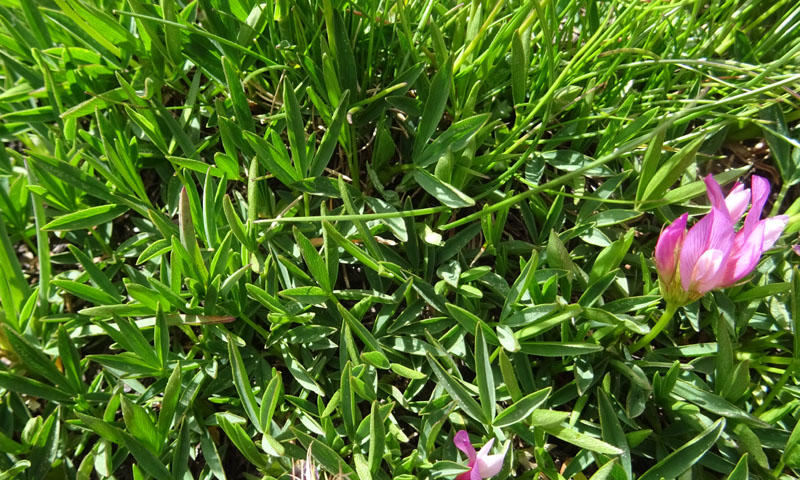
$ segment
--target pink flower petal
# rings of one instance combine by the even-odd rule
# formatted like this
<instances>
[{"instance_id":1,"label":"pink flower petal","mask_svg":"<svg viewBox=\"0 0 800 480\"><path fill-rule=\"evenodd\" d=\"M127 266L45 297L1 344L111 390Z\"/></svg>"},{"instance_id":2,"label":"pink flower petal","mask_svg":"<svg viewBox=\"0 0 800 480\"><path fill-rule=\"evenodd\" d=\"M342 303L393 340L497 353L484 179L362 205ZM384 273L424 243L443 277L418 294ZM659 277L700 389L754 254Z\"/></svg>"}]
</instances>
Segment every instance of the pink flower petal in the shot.
<instances>
[{"instance_id":1,"label":"pink flower petal","mask_svg":"<svg viewBox=\"0 0 800 480\"><path fill-rule=\"evenodd\" d=\"M725 199L725 204L730 214L733 221L737 222L746 209L750 201L750 189L745 189L743 185L737 182L737 183Z\"/></svg>"},{"instance_id":2,"label":"pink flower petal","mask_svg":"<svg viewBox=\"0 0 800 480\"><path fill-rule=\"evenodd\" d=\"M487 455L484 459L479 459L476 466L482 478L488 478L497 475L502 468L505 455L503 454L496 454L494 455Z\"/></svg>"},{"instance_id":3,"label":"pink flower petal","mask_svg":"<svg viewBox=\"0 0 800 480\"><path fill-rule=\"evenodd\" d=\"M773 217L762 220L765 225L764 230L764 234L762 246L761 245L762 252L771 248L780 236L787 224L789 219L788 215L781 215Z\"/></svg>"},{"instance_id":4,"label":"pink flower petal","mask_svg":"<svg viewBox=\"0 0 800 480\"><path fill-rule=\"evenodd\" d=\"M726 261L728 257L724 251L712 248L704 252L698 259L690 276L690 290L703 294L717 287L721 279L719 273Z\"/></svg>"},{"instance_id":5,"label":"pink flower petal","mask_svg":"<svg viewBox=\"0 0 800 480\"><path fill-rule=\"evenodd\" d=\"M505 453L502 454L488 455L494 442L493 438L477 453L477 460L474 471L479 472L479 478L488 478L497 474L502 468Z\"/></svg>"},{"instance_id":6,"label":"pink flower petal","mask_svg":"<svg viewBox=\"0 0 800 480\"><path fill-rule=\"evenodd\" d=\"M684 290L689 292L692 282L692 278L696 263L706 250L713 249L722 250L724 259L728 256L732 247L735 234L732 222L728 214L713 206L711 212L691 228L687 234L680 252L680 272L687 272L681 276L681 283Z\"/></svg>"},{"instance_id":7,"label":"pink flower petal","mask_svg":"<svg viewBox=\"0 0 800 480\"><path fill-rule=\"evenodd\" d=\"M469 459L469 466L472 467L477 457L475 447L471 444L467 430L461 430L457 432L454 438L454 443L456 447L467 455Z\"/></svg>"},{"instance_id":8,"label":"pink flower petal","mask_svg":"<svg viewBox=\"0 0 800 480\"><path fill-rule=\"evenodd\" d=\"M707 189L707 194L712 205L712 207L728 212L723 194L720 186L711 174L708 174L704 179Z\"/></svg>"},{"instance_id":9,"label":"pink flower petal","mask_svg":"<svg viewBox=\"0 0 800 480\"><path fill-rule=\"evenodd\" d=\"M470 480L481 480L481 476L479 471L478 468L473 468L470 473Z\"/></svg>"},{"instance_id":10,"label":"pink flower petal","mask_svg":"<svg viewBox=\"0 0 800 480\"><path fill-rule=\"evenodd\" d=\"M733 285L752 272L758 263L763 250L762 246L764 242L764 234L766 223L760 222L752 233L745 241L741 248L736 251L734 255L729 261L721 281L721 286L728 286Z\"/></svg>"},{"instance_id":11,"label":"pink flower petal","mask_svg":"<svg viewBox=\"0 0 800 480\"><path fill-rule=\"evenodd\" d=\"M657 269L663 281L669 283L674 276L676 265L676 251L680 249L684 238L688 215L685 213L663 230L657 242L654 254Z\"/></svg>"},{"instance_id":12,"label":"pink flower petal","mask_svg":"<svg viewBox=\"0 0 800 480\"><path fill-rule=\"evenodd\" d=\"M752 205L748 213L742 230L744 231L745 237L749 237L750 233L754 230L761 217L763 208L769 196L770 192L769 182L762 177L753 175L751 181L751 185Z\"/></svg>"},{"instance_id":13,"label":"pink flower petal","mask_svg":"<svg viewBox=\"0 0 800 480\"><path fill-rule=\"evenodd\" d=\"M494 439L492 438L481 448L477 455L477 458L481 459L480 458L485 456L488 455L494 442Z\"/></svg>"},{"instance_id":14,"label":"pink flower petal","mask_svg":"<svg viewBox=\"0 0 800 480\"><path fill-rule=\"evenodd\" d=\"M493 455L488 455L478 461L476 466L482 478L488 478L497 475L503 467L506 451L502 453Z\"/></svg>"}]
</instances>

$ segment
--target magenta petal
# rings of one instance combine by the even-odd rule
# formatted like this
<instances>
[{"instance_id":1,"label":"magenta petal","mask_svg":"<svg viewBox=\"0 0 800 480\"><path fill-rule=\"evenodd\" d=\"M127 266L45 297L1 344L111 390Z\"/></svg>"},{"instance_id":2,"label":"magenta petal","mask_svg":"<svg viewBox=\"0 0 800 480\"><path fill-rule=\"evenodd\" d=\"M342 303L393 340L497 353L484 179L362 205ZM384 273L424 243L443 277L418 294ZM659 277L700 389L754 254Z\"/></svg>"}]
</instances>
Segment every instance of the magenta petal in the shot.
<instances>
[{"instance_id":1,"label":"magenta petal","mask_svg":"<svg viewBox=\"0 0 800 480\"><path fill-rule=\"evenodd\" d=\"M769 182L764 178L759 176L753 175L751 181L751 185L752 205L746 217L743 229L745 236L749 236L760 220L763 208L769 196L770 192Z\"/></svg>"},{"instance_id":2,"label":"magenta petal","mask_svg":"<svg viewBox=\"0 0 800 480\"><path fill-rule=\"evenodd\" d=\"M762 252L771 248L780 236L787 224L789 219L788 215L781 215L772 217L762 220L765 226L764 229L764 234L762 246L761 245Z\"/></svg>"},{"instance_id":3,"label":"magenta petal","mask_svg":"<svg viewBox=\"0 0 800 480\"><path fill-rule=\"evenodd\" d=\"M713 219L713 215L714 210L707 215L690 228L683 243L680 253L680 272L692 272L698 259L706 249L708 239L710 235ZM689 287L691 282L691 275L687 274L683 274L681 280L682 286L685 291L689 291Z\"/></svg>"},{"instance_id":4,"label":"magenta petal","mask_svg":"<svg viewBox=\"0 0 800 480\"><path fill-rule=\"evenodd\" d=\"M680 272L685 272L681 277L681 283L684 290L689 292L692 281L692 273L698 260L705 251L712 248L723 251L726 258L730 252L735 234L731 220L728 214L712 206L711 212L704 217L688 231L680 253Z\"/></svg>"},{"instance_id":5,"label":"magenta petal","mask_svg":"<svg viewBox=\"0 0 800 480\"><path fill-rule=\"evenodd\" d=\"M723 194L720 186L711 174L708 174L704 179L707 189L707 194L712 205L712 207L728 212Z\"/></svg>"},{"instance_id":6,"label":"magenta petal","mask_svg":"<svg viewBox=\"0 0 800 480\"><path fill-rule=\"evenodd\" d=\"M456 447L468 456L470 466L473 466L476 459L477 458L476 451L473 445L471 444L467 430L461 430L457 432L454 438L454 443Z\"/></svg>"},{"instance_id":7,"label":"magenta petal","mask_svg":"<svg viewBox=\"0 0 800 480\"><path fill-rule=\"evenodd\" d=\"M734 258L729 261L722 279L722 286L729 286L734 284L749 274L756 266L763 251L762 246L764 242L764 234L766 223L760 222L756 227L749 237L748 236L741 248L735 252Z\"/></svg>"},{"instance_id":8,"label":"magenta petal","mask_svg":"<svg viewBox=\"0 0 800 480\"><path fill-rule=\"evenodd\" d=\"M680 249L684 238L688 215L685 213L662 231L657 242L654 255L657 269L662 278L665 282L669 282L672 278L675 272L676 264L676 249Z\"/></svg>"},{"instance_id":9,"label":"magenta petal","mask_svg":"<svg viewBox=\"0 0 800 480\"><path fill-rule=\"evenodd\" d=\"M721 279L719 274L728 257L724 251L717 249L708 249L698 259L690 276L690 286L691 290L703 294L717 287Z\"/></svg>"},{"instance_id":10,"label":"magenta petal","mask_svg":"<svg viewBox=\"0 0 800 480\"><path fill-rule=\"evenodd\" d=\"M725 203L733 221L736 222L742 215L746 209L750 201L750 189L745 189L743 185L737 182L737 183L725 199Z\"/></svg>"},{"instance_id":11,"label":"magenta petal","mask_svg":"<svg viewBox=\"0 0 800 480\"><path fill-rule=\"evenodd\" d=\"M479 471L478 468L473 468L470 473L470 480L481 480L481 476Z\"/></svg>"}]
</instances>

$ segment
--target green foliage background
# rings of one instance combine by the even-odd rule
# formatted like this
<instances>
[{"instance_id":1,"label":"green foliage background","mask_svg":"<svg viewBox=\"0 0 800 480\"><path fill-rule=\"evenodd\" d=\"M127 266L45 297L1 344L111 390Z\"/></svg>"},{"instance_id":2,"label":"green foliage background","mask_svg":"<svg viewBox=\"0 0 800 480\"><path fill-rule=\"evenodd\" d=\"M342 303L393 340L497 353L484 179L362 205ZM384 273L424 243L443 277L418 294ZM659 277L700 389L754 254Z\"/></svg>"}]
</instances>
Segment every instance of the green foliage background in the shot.
<instances>
[{"instance_id":1,"label":"green foliage background","mask_svg":"<svg viewBox=\"0 0 800 480\"><path fill-rule=\"evenodd\" d=\"M800 228L798 114L800 4L790 1L543 0L539 1L247 0L0 0L0 320L0 478L59 479L122 478L290 478L293 462L308 456L326 472L365 480L453 478L465 469L451 438L462 428L480 445L492 438L509 453L498 479L796 478L800 463L797 383L800 282L790 244ZM666 332L642 351L629 350L663 311L651 255L660 227L684 212L705 213L701 176L709 172L725 185L755 172L772 180L771 211L792 214L786 234L746 282L681 309Z\"/></svg>"}]
</instances>

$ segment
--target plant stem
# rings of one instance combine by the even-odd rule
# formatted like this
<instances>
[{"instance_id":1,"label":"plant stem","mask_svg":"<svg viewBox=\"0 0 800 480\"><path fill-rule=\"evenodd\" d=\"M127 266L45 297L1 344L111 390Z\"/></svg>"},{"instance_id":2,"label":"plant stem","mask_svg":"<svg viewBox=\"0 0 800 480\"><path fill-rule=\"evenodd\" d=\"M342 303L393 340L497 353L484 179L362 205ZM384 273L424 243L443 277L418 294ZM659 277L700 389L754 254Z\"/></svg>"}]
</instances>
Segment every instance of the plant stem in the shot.
<instances>
[{"instance_id":1,"label":"plant stem","mask_svg":"<svg viewBox=\"0 0 800 480\"><path fill-rule=\"evenodd\" d=\"M630 353L634 353L649 343L667 326L677 310L677 306L672 305L668 303L664 312L658 322L654 326L649 333L633 344L630 349Z\"/></svg>"},{"instance_id":2,"label":"plant stem","mask_svg":"<svg viewBox=\"0 0 800 480\"><path fill-rule=\"evenodd\" d=\"M790 186L790 182L783 182L781 189L771 211L770 216L775 216L777 214Z\"/></svg>"}]
</instances>

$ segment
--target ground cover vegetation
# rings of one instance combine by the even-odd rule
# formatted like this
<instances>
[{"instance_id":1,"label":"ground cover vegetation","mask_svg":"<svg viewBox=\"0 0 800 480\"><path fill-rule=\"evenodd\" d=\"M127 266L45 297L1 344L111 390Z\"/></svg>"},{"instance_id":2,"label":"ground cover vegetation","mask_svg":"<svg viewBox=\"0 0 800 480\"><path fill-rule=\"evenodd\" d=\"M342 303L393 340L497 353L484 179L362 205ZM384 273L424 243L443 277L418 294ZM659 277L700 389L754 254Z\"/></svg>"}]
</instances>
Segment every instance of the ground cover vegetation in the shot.
<instances>
[{"instance_id":1,"label":"ground cover vegetation","mask_svg":"<svg viewBox=\"0 0 800 480\"><path fill-rule=\"evenodd\" d=\"M800 4L791 0L605 0L477 1L394 0L0 0L0 473L1 479L162 479L317 478L383 479L522 478L534 479L795 478L800 467L800 391L796 378L800 355L800 276L792 247L799 229ZM737 197L752 179L765 196L764 217L780 215L783 231L750 274L717 280L692 274L700 299L682 293L670 255L663 256L671 301L662 299L653 254L663 225L673 224L662 245L673 248L682 228L724 211L728 192L740 218L748 204Z\"/></svg>"}]
</instances>

